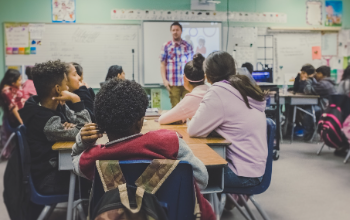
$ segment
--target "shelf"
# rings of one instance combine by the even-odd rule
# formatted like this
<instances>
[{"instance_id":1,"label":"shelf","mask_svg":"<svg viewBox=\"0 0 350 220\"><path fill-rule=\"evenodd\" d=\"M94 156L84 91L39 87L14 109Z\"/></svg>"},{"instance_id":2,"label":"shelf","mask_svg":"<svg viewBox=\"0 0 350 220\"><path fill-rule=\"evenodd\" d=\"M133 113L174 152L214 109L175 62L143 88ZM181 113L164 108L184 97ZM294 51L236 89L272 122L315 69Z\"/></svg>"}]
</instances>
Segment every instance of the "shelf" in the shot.
<instances>
[{"instance_id":1,"label":"shelf","mask_svg":"<svg viewBox=\"0 0 350 220\"><path fill-rule=\"evenodd\" d=\"M314 27L310 26L312 27L268 27L268 31L272 31L270 32L277 31L340 31L341 29L341 27L324 27L322 26L318 27Z\"/></svg>"}]
</instances>

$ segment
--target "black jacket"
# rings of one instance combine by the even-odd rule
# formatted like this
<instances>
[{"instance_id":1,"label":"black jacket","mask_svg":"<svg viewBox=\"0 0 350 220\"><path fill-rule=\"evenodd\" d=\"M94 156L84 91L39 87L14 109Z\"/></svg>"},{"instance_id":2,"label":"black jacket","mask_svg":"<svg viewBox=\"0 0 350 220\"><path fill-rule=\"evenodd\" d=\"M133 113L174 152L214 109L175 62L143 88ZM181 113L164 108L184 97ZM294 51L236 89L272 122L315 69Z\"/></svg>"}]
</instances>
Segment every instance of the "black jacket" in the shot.
<instances>
[{"instance_id":1,"label":"black jacket","mask_svg":"<svg viewBox=\"0 0 350 220\"><path fill-rule=\"evenodd\" d=\"M53 170L57 168L58 152L52 150L52 145L57 141L74 141L81 127L86 123L90 122L90 118L88 114L84 109L84 105L82 102L74 103L72 109L78 113L72 111L65 105L59 105L55 111L44 107L39 104L39 96L33 96L27 100L24 106L19 112L24 124L27 129L27 141L29 146L31 158L31 173L35 184ZM62 124L65 122L73 123L77 125L74 129L65 130Z\"/></svg>"},{"instance_id":2,"label":"black jacket","mask_svg":"<svg viewBox=\"0 0 350 220\"><path fill-rule=\"evenodd\" d=\"M80 98L82 102L84 102L85 109L89 112L91 119L92 122L95 123L94 106L94 104L95 94L91 88L87 88L86 86L81 86L79 89L74 91L74 93L78 95ZM72 108L73 103L71 102L66 102L69 108Z\"/></svg>"}]
</instances>

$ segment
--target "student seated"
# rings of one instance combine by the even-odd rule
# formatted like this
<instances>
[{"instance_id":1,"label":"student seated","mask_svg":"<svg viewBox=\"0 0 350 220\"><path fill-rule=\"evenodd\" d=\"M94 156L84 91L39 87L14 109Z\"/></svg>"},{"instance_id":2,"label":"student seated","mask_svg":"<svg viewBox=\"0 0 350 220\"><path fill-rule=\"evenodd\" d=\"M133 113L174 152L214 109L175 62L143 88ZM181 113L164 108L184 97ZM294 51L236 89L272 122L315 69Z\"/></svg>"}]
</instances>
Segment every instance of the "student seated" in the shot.
<instances>
[{"instance_id":1,"label":"student seated","mask_svg":"<svg viewBox=\"0 0 350 220\"><path fill-rule=\"evenodd\" d=\"M13 128L15 128L21 124L24 124L18 112L23 107L25 102L29 98L23 91L21 86L22 80L21 74L18 70L12 69L8 69L5 74L0 84L0 89L1 93L0 100L0 104L4 112L3 121L8 119L9 125ZM5 145L8 139L12 132L5 127L7 126L1 126L1 149Z\"/></svg>"},{"instance_id":2,"label":"student seated","mask_svg":"<svg viewBox=\"0 0 350 220\"><path fill-rule=\"evenodd\" d=\"M350 64L344 71L344 72L342 76L341 82L339 83L338 88L337 90L338 94L342 94L350 96Z\"/></svg>"},{"instance_id":3,"label":"student seated","mask_svg":"<svg viewBox=\"0 0 350 220\"><path fill-rule=\"evenodd\" d=\"M32 78L32 72L31 74L32 68L33 67L28 67L30 66L26 67L25 74L26 74L28 79L24 82L22 88L23 86L23 90L24 92L29 97L35 95L37 95Z\"/></svg>"},{"instance_id":4,"label":"student seated","mask_svg":"<svg viewBox=\"0 0 350 220\"><path fill-rule=\"evenodd\" d=\"M301 68L300 72L295 79L294 83L293 90L295 93L303 93L306 85L307 80L309 77L309 76L314 74L315 72L315 68L310 64L306 64Z\"/></svg>"},{"instance_id":5,"label":"student seated","mask_svg":"<svg viewBox=\"0 0 350 220\"><path fill-rule=\"evenodd\" d=\"M205 78L203 68L202 69L204 59L203 55L198 53L194 55L193 60L189 62L185 65L184 72L184 88L191 93L186 94L184 98L172 109L164 114L159 118L159 124L168 124L179 121L183 123L188 118L192 118L197 110L202 99L210 86L204 84Z\"/></svg>"},{"instance_id":6,"label":"student seated","mask_svg":"<svg viewBox=\"0 0 350 220\"><path fill-rule=\"evenodd\" d=\"M84 104L76 94L67 91L67 71L66 64L58 60L36 64L32 70L34 84L38 95L28 99L24 106L19 112L26 128L26 135L30 150L31 160L31 173L33 181L37 191L42 194L67 194L69 189L70 171L58 171L58 151L52 151L52 145L57 141L73 141L81 128L86 123L91 122L89 114L84 108ZM72 109L69 109L67 105L61 104L66 101L72 101Z\"/></svg>"},{"instance_id":7,"label":"student seated","mask_svg":"<svg viewBox=\"0 0 350 220\"><path fill-rule=\"evenodd\" d=\"M71 64L67 64L67 85L69 88L69 92L71 92L77 94L80 98L82 102L84 102L85 109L88 111L92 122L95 122L95 117L93 109L94 99L95 99L95 95L91 88L87 89L87 84L83 82L81 77L82 75L82 68L79 64L75 63L69 63ZM69 101L65 103L67 104L69 108L72 108L73 103ZM74 67L77 66L77 68Z\"/></svg>"},{"instance_id":8,"label":"student seated","mask_svg":"<svg viewBox=\"0 0 350 220\"><path fill-rule=\"evenodd\" d=\"M107 74L104 82L100 83L101 87L105 84L106 80L107 81L114 78L123 79L125 79L125 72L123 70L122 66L117 65L113 65L108 69L108 73Z\"/></svg>"},{"instance_id":9,"label":"student seated","mask_svg":"<svg viewBox=\"0 0 350 220\"><path fill-rule=\"evenodd\" d=\"M218 51L210 54L206 59L203 66L208 82L212 85L204 97L196 113L188 125L188 134L192 137L206 137L214 131L232 143L226 150L226 158L228 165L224 171L224 181L225 187L246 187L258 185L262 180L265 170L268 151L265 109L266 104L265 95L258 86L254 86L250 81L248 77L243 75L236 75L235 61L229 53L222 51Z\"/></svg>"},{"instance_id":10,"label":"student seated","mask_svg":"<svg viewBox=\"0 0 350 220\"><path fill-rule=\"evenodd\" d=\"M208 174L206 168L202 162L194 156L191 150L184 140L178 137L176 132L167 130L161 130L150 132L143 134L140 133L143 126L145 113L148 106L148 98L143 88L138 83L128 80L121 80L115 78L107 81L96 96L95 105L96 124L91 123L84 126L76 139L72 154L73 168L75 173L88 179L92 180L94 176L95 160L110 160L155 159L175 159L189 162L192 165L195 179L201 189L206 188L208 181ZM202 215L207 216L207 211L214 219L211 207L197 190L197 196L201 207ZM107 133L109 142L101 145L95 145L97 139L101 137L103 132Z\"/></svg>"},{"instance_id":11,"label":"student seated","mask_svg":"<svg viewBox=\"0 0 350 220\"><path fill-rule=\"evenodd\" d=\"M241 68L242 67L248 68L246 69L250 72L251 76L254 70L253 65L251 63L247 62L243 64L242 64Z\"/></svg>"},{"instance_id":12,"label":"student seated","mask_svg":"<svg viewBox=\"0 0 350 220\"><path fill-rule=\"evenodd\" d=\"M325 110L328 106L329 95L336 94L335 83L330 77L330 73L331 71L330 67L326 66L322 66L316 69L316 74L310 75L306 83L304 90L304 94L316 95L320 95L320 105L315 105L314 108L317 119L320 116L321 112ZM305 114L303 118L303 126L305 130L304 137L306 141L311 139L313 135L314 131L314 124L313 120L311 116ZM304 108L307 111L311 113L312 111L311 107L309 106Z\"/></svg>"}]
</instances>

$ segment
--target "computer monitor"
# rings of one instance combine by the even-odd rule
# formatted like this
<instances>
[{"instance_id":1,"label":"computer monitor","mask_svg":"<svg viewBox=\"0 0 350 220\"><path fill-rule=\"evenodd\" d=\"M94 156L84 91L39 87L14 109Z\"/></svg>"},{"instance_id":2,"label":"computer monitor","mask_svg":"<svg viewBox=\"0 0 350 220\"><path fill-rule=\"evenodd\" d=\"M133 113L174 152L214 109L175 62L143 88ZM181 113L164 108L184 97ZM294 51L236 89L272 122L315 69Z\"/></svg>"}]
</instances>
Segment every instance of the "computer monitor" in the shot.
<instances>
[{"instance_id":1,"label":"computer monitor","mask_svg":"<svg viewBox=\"0 0 350 220\"><path fill-rule=\"evenodd\" d=\"M255 81L258 82L266 82L271 83L273 82L273 78L272 69L268 69L268 70L257 71L253 71L252 75Z\"/></svg>"}]
</instances>

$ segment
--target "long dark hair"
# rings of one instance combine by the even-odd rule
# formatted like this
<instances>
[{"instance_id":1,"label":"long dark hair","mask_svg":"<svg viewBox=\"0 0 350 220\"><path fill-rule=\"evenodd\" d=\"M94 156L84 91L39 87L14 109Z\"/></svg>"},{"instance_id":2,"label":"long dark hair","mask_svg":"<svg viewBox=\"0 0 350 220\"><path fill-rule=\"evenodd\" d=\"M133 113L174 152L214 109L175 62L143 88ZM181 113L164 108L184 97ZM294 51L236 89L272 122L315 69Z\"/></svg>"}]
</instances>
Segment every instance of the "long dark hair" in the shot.
<instances>
[{"instance_id":1,"label":"long dark hair","mask_svg":"<svg viewBox=\"0 0 350 220\"><path fill-rule=\"evenodd\" d=\"M195 86L204 84L204 80L205 76L203 69L203 63L205 59L203 55L199 53L198 53L193 56L193 60L186 63L184 70L185 77L189 80L189 83ZM190 82L192 81L198 81L196 82Z\"/></svg>"},{"instance_id":2,"label":"long dark hair","mask_svg":"<svg viewBox=\"0 0 350 220\"><path fill-rule=\"evenodd\" d=\"M12 84L13 83L17 81L21 75L21 74L18 70L12 69L8 69L5 74L0 84L0 91L1 93L6 84L7 85L11 86ZM4 107L5 103L3 98L0 94L0 106Z\"/></svg>"},{"instance_id":3,"label":"long dark hair","mask_svg":"<svg viewBox=\"0 0 350 220\"><path fill-rule=\"evenodd\" d=\"M83 69L81 65L75 62L70 63L75 67L77 74L81 77L83 73Z\"/></svg>"},{"instance_id":4,"label":"long dark hair","mask_svg":"<svg viewBox=\"0 0 350 220\"><path fill-rule=\"evenodd\" d=\"M31 66L27 66L25 70L25 74L26 74L28 79L31 80L33 79L32 74L32 67Z\"/></svg>"},{"instance_id":5,"label":"long dark hair","mask_svg":"<svg viewBox=\"0 0 350 220\"><path fill-rule=\"evenodd\" d=\"M113 65L109 68L105 81L107 81L108 80L116 77L123 72L122 66L117 65Z\"/></svg>"},{"instance_id":6,"label":"long dark hair","mask_svg":"<svg viewBox=\"0 0 350 220\"><path fill-rule=\"evenodd\" d=\"M214 83L226 80L230 83L230 85L237 89L243 98L245 103L248 108L251 108L249 104L248 96L257 101L264 101L266 94L262 92L260 88L256 85L253 85L248 77L243 75L236 75L236 71L235 62L232 56L228 53L224 51L216 51L209 54L205 61L204 66L204 71L208 79L212 83Z\"/></svg>"},{"instance_id":7,"label":"long dark hair","mask_svg":"<svg viewBox=\"0 0 350 220\"><path fill-rule=\"evenodd\" d=\"M348 66L344 71L343 76L342 74L342 79L340 80L343 80L350 79L350 65L348 65Z\"/></svg>"}]
</instances>

